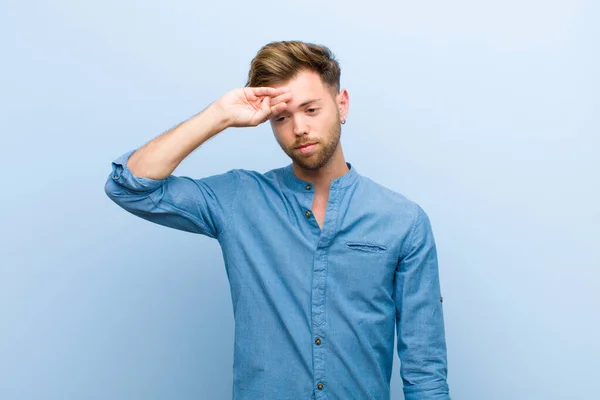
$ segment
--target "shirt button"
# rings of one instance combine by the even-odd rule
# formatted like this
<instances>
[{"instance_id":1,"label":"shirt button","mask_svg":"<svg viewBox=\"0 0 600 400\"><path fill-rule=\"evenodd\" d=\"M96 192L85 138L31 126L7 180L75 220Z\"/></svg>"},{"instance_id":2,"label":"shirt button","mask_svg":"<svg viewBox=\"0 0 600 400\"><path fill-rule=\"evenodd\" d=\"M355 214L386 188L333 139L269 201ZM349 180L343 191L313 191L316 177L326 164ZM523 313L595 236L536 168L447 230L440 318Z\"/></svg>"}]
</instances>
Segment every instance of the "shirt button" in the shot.
<instances>
[{"instance_id":1,"label":"shirt button","mask_svg":"<svg viewBox=\"0 0 600 400\"><path fill-rule=\"evenodd\" d=\"M443 302L443 297L440 297L440 302Z\"/></svg>"},{"instance_id":2,"label":"shirt button","mask_svg":"<svg viewBox=\"0 0 600 400\"><path fill-rule=\"evenodd\" d=\"M315 340L315 344L318 345L322 344L321 343L321 339L320 338L316 338Z\"/></svg>"},{"instance_id":3,"label":"shirt button","mask_svg":"<svg viewBox=\"0 0 600 400\"><path fill-rule=\"evenodd\" d=\"M120 178L119 177L118 175L114 175L113 178L114 179L116 180Z\"/></svg>"},{"instance_id":4,"label":"shirt button","mask_svg":"<svg viewBox=\"0 0 600 400\"><path fill-rule=\"evenodd\" d=\"M309 184L307 184L305 188L307 189L305 190L311 190L312 186Z\"/></svg>"},{"instance_id":5,"label":"shirt button","mask_svg":"<svg viewBox=\"0 0 600 400\"><path fill-rule=\"evenodd\" d=\"M318 383L317 388L319 389L317 390L322 390L324 386L322 383Z\"/></svg>"},{"instance_id":6,"label":"shirt button","mask_svg":"<svg viewBox=\"0 0 600 400\"><path fill-rule=\"evenodd\" d=\"M310 211L306 211L305 214L306 217L308 218L312 215Z\"/></svg>"}]
</instances>

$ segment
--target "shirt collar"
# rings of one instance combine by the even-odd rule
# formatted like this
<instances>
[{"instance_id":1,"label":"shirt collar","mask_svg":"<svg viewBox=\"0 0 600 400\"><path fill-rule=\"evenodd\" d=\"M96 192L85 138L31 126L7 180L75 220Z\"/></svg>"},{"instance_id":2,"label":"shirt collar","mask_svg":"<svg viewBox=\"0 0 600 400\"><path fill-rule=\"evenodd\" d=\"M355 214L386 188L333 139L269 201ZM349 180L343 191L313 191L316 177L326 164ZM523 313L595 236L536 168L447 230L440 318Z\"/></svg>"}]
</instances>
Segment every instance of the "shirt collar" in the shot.
<instances>
[{"instance_id":1,"label":"shirt collar","mask_svg":"<svg viewBox=\"0 0 600 400\"><path fill-rule=\"evenodd\" d=\"M306 192L315 189L312 182L300 179L294 174L291 163L284 168L284 180L287 187L295 191ZM342 189L350 186L357 181L359 174L356 169L350 162L345 162L349 169L345 174L331 181L330 189Z\"/></svg>"}]
</instances>

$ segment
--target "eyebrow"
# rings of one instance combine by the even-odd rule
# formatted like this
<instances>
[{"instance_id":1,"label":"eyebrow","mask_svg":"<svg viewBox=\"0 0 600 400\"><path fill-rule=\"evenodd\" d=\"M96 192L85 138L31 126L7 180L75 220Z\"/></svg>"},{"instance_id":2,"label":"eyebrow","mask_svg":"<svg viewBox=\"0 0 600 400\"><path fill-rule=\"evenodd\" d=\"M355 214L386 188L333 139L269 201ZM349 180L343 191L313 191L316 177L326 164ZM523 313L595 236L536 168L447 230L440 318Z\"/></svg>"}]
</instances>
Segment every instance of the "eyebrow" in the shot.
<instances>
[{"instance_id":1,"label":"eyebrow","mask_svg":"<svg viewBox=\"0 0 600 400\"><path fill-rule=\"evenodd\" d=\"M305 101L298 106L300 108L301 108L309 104L323 100L320 98L316 99L312 99ZM287 109L274 116L276 118L283 114L287 112L288 110Z\"/></svg>"},{"instance_id":2,"label":"eyebrow","mask_svg":"<svg viewBox=\"0 0 600 400\"><path fill-rule=\"evenodd\" d=\"M299 105L299 107L303 107L311 103L316 102L322 100L320 99L310 99L312 100L308 100Z\"/></svg>"}]
</instances>

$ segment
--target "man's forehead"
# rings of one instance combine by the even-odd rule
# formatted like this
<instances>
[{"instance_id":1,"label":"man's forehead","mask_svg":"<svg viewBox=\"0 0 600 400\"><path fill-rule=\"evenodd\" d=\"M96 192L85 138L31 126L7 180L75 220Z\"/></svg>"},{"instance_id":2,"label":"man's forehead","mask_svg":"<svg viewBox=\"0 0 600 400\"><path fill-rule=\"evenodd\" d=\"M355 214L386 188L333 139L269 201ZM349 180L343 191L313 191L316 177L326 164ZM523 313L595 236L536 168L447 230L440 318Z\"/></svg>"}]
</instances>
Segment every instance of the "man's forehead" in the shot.
<instances>
[{"instance_id":1,"label":"man's forehead","mask_svg":"<svg viewBox=\"0 0 600 400\"><path fill-rule=\"evenodd\" d=\"M326 90L326 86L322 81L321 77L316 73L309 71L301 71L290 79L284 82L280 82L272 86L275 87L288 87L292 92L292 93L297 95L304 94L310 97L318 96Z\"/></svg>"},{"instance_id":2,"label":"man's forehead","mask_svg":"<svg viewBox=\"0 0 600 400\"><path fill-rule=\"evenodd\" d=\"M298 101L293 101L296 99L292 99L292 104L290 105L295 105L298 107L303 107L311 104L320 102L323 99L319 98L308 98L302 101L299 98ZM293 104L293 103L297 103L298 104Z\"/></svg>"}]
</instances>

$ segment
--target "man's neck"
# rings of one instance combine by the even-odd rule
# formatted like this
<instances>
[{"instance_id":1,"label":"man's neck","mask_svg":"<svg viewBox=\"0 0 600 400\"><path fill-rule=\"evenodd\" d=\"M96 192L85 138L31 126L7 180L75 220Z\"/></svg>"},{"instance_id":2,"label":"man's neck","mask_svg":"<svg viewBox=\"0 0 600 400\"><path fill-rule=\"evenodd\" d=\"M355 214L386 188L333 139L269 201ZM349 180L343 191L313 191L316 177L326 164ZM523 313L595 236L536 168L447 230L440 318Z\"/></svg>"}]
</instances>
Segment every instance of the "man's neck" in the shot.
<instances>
[{"instance_id":1,"label":"man's neck","mask_svg":"<svg viewBox=\"0 0 600 400\"><path fill-rule=\"evenodd\" d=\"M338 178L347 173L349 169L342 154L338 156L334 155L326 165L317 170L307 170L293 163L293 169L294 173L298 178L308 182L312 182L315 188L315 193L328 193L331 181Z\"/></svg>"}]
</instances>

